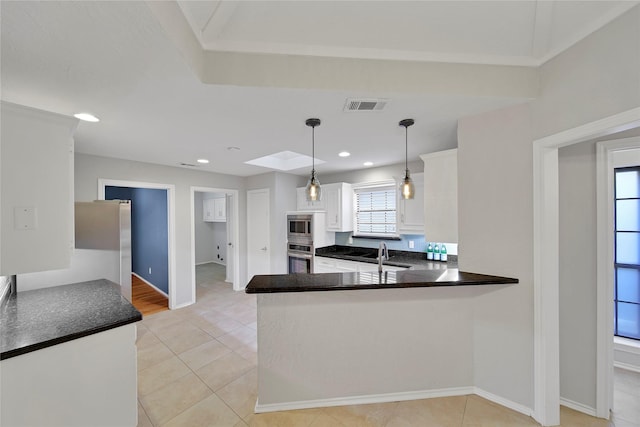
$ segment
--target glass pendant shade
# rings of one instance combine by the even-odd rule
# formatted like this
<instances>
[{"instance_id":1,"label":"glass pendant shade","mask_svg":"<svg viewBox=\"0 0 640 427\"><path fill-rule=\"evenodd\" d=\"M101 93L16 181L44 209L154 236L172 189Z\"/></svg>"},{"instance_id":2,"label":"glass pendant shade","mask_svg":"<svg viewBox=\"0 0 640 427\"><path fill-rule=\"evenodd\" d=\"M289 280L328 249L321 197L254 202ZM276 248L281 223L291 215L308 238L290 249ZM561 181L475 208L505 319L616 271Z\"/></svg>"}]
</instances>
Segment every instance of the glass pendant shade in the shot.
<instances>
[{"instance_id":1,"label":"glass pendant shade","mask_svg":"<svg viewBox=\"0 0 640 427\"><path fill-rule=\"evenodd\" d=\"M403 180L400 186L401 195L403 199L413 199L415 194L415 189L414 184L409 174L409 170L407 169Z\"/></svg>"},{"instance_id":2,"label":"glass pendant shade","mask_svg":"<svg viewBox=\"0 0 640 427\"><path fill-rule=\"evenodd\" d=\"M315 177L315 171L312 171L311 177L308 181L306 188L306 197L307 201L317 201L321 200L322 192L319 180Z\"/></svg>"},{"instance_id":3,"label":"glass pendant shade","mask_svg":"<svg viewBox=\"0 0 640 427\"><path fill-rule=\"evenodd\" d=\"M401 195L403 199L413 199L415 194L415 189L414 184L410 177L410 172L408 166L408 127L414 124L414 119L405 119L401 121L400 120L399 125L405 128L405 175L400 185L400 189Z\"/></svg>"},{"instance_id":4,"label":"glass pendant shade","mask_svg":"<svg viewBox=\"0 0 640 427\"><path fill-rule=\"evenodd\" d=\"M321 200L322 194L320 183L315 174L315 127L321 124L320 119L315 118L311 118L306 120L305 125L312 127L312 168L311 175L308 181L305 192L307 201L317 201Z\"/></svg>"}]
</instances>

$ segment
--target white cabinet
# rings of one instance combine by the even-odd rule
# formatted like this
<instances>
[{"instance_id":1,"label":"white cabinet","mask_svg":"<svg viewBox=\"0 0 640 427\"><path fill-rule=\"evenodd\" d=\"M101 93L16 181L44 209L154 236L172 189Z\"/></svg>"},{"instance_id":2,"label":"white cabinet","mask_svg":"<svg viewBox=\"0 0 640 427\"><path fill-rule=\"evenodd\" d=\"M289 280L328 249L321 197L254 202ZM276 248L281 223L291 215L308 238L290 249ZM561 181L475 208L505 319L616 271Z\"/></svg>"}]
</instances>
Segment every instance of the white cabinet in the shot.
<instances>
[{"instance_id":1,"label":"white cabinet","mask_svg":"<svg viewBox=\"0 0 640 427\"><path fill-rule=\"evenodd\" d=\"M301 187L296 189L297 193L296 204L298 211L315 211L319 210L323 211L326 209L325 204L326 198L324 194L325 190L325 186L323 184L322 189L323 195L320 201L308 201L306 198L305 187Z\"/></svg>"},{"instance_id":2,"label":"white cabinet","mask_svg":"<svg viewBox=\"0 0 640 427\"><path fill-rule=\"evenodd\" d=\"M425 206L424 202L425 190L423 173L414 173L412 177L415 189L415 194L413 199L404 200L398 191L398 213L397 217L398 225L397 229L399 234L420 234L424 233L425 224L424 220L425 216Z\"/></svg>"},{"instance_id":3,"label":"white cabinet","mask_svg":"<svg viewBox=\"0 0 640 427\"><path fill-rule=\"evenodd\" d=\"M1 102L1 171L0 186L1 223L0 274L7 275L69 268L73 247L73 134L79 121L74 118L9 103Z\"/></svg>"},{"instance_id":4,"label":"white cabinet","mask_svg":"<svg viewBox=\"0 0 640 427\"><path fill-rule=\"evenodd\" d=\"M419 156L424 160L424 228L425 238L430 241L458 243L458 201L457 178L457 149L453 149Z\"/></svg>"},{"instance_id":5,"label":"white cabinet","mask_svg":"<svg viewBox=\"0 0 640 427\"><path fill-rule=\"evenodd\" d=\"M327 184L322 187L323 194L326 204L327 231L344 232L353 230L353 192L350 184L346 183L335 183L331 184Z\"/></svg>"},{"instance_id":6,"label":"white cabinet","mask_svg":"<svg viewBox=\"0 0 640 427\"><path fill-rule=\"evenodd\" d=\"M203 199L203 221L208 222L226 222L226 198L217 198L213 199Z\"/></svg>"},{"instance_id":7,"label":"white cabinet","mask_svg":"<svg viewBox=\"0 0 640 427\"><path fill-rule=\"evenodd\" d=\"M318 257L316 256L314 259L314 273L331 273L336 272L335 268L336 260L332 258Z\"/></svg>"}]
</instances>

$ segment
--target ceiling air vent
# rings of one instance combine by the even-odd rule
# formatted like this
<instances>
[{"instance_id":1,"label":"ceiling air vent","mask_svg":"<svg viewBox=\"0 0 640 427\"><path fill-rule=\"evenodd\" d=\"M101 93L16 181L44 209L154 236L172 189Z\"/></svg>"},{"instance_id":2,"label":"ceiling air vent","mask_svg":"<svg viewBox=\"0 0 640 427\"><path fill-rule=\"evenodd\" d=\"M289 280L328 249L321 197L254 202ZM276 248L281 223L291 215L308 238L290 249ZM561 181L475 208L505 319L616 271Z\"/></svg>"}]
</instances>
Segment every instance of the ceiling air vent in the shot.
<instances>
[{"instance_id":1,"label":"ceiling air vent","mask_svg":"<svg viewBox=\"0 0 640 427\"><path fill-rule=\"evenodd\" d=\"M180 164L180 166L191 167L198 167L198 165L189 163L182 162L178 164Z\"/></svg>"},{"instance_id":2,"label":"ceiling air vent","mask_svg":"<svg viewBox=\"0 0 640 427\"><path fill-rule=\"evenodd\" d=\"M381 111L385 106L388 101L387 99L364 99L348 98L345 104L344 111L348 112L365 111Z\"/></svg>"}]
</instances>

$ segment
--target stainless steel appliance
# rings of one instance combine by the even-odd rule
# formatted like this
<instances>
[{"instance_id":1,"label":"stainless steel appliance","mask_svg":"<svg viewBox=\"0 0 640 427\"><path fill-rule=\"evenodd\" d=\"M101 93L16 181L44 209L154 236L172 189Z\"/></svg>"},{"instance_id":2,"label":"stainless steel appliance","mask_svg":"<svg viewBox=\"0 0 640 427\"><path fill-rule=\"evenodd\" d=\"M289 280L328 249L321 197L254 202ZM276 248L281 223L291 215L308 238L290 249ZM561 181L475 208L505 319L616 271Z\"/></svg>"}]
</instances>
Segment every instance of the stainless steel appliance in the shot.
<instances>
[{"instance_id":1,"label":"stainless steel appliance","mask_svg":"<svg viewBox=\"0 0 640 427\"><path fill-rule=\"evenodd\" d=\"M288 268L288 273L314 273L314 265L315 248L323 247L334 244L335 240L335 234L326 231L326 212L289 212L287 215L287 246Z\"/></svg>"},{"instance_id":2,"label":"stainless steel appliance","mask_svg":"<svg viewBox=\"0 0 640 427\"><path fill-rule=\"evenodd\" d=\"M131 206L130 201L111 200L107 201L101 200L92 202L75 202L75 249L90 250L98 250L106 254L111 254L109 259L116 258L119 279L117 283L121 284L121 293L131 302ZM103 267L93 266L94 270L98 271Z\"/></svg>"},{"instance_id":3,"label":"stainless steel appliance","mask_svg":"<svg viewBox=\"0 0 640 427\"><path fill-rule=\"evenodd\" d=\"M287 244L288 268L288 273L314 273L313 269L314 251L313 244L310 240L305 241L301 240L302 241L289 241Z\"/></svg>"},{"instance_id":4,"label":"stainless steel appliance","mask_svg":"<svg viewBox=\"0 0 640 427\"><path fill-rule=\"evenodd\" d=\"M313 240L313 229L314 215L310 213L306 214L287 214L287 237L288 241L297 240Z\"/></svg>"}]
</instances>

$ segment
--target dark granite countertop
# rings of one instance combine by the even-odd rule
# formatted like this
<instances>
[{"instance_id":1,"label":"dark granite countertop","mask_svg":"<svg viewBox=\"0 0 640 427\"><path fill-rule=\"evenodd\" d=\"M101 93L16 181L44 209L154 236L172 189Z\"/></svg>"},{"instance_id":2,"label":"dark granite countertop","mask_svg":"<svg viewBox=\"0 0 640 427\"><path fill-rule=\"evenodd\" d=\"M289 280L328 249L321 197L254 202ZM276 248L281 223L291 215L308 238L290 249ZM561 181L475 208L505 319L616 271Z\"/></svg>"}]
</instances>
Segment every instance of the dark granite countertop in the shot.
<instances>
[{"instance_id":1,"label":"dark granite countertop","mask_svg":"<svg viewBox=\"0 0 640 427\"><path fill-rule=\"evenodd\" d=\"M416 269L453 268L457 267L457 255L449 255L447 262L426 260L426 253L420 252L416 252L404 251L389 249L389 259L382 262L386 265ZM353 247L349 246L334 245L316 249L316 256L377 264L377 258L378 248Z\"/></svg>"},{"instance_id":2,"label":"dark granite countertop","mask_svg":"<svg viewBox=\"0 0 640 427\"><path fill-rule=\"evenodd\" d=\"M105 279L84 282L22 292L10 297L0 309L0 360L6 359L117 327L136 322L142 319L142 315L120 294L120 286Z\"/></svg>"},{"instance_id":3,"label":"dark granite countertop","mask_svg":"<svg viewBox=\"0 0 640 427\"><path fill-rule=\"evenodd\" d=\"M376 272L304 274L258 275L253 277L245 289L245 293L273 293L352 290L425 287L456 286L470 286L504 284L517 284L519 279L465 272L461 272L456 268L438 268L424 269Z\"/></svg>"}]
</instances>

